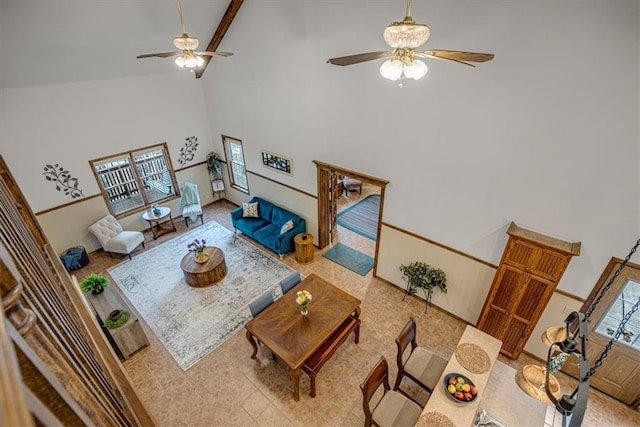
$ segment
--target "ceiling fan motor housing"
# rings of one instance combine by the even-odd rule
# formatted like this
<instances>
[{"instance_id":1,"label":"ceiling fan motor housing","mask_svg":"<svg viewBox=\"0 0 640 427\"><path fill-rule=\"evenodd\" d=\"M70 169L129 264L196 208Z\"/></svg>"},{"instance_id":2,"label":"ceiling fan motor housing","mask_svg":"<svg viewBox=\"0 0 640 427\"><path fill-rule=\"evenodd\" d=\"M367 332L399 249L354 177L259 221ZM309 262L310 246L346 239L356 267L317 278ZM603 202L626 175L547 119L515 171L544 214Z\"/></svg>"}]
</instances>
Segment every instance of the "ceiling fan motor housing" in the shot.
<instances>
[{"instance_id":1,"label":"ceiling fan motor housing","mask_svg":"<svg viewBox=\"0 0 640 427\"><path fill-rule=\"evenodd\" d=\"M430 33L429 26L422 24L417 24L412 21L408 21L406 20L399 22L394 22L385 28L383 36L386 43L393 48L408 48L415 49L422 45L429 39Z\"/></svg>"}]
</instances>

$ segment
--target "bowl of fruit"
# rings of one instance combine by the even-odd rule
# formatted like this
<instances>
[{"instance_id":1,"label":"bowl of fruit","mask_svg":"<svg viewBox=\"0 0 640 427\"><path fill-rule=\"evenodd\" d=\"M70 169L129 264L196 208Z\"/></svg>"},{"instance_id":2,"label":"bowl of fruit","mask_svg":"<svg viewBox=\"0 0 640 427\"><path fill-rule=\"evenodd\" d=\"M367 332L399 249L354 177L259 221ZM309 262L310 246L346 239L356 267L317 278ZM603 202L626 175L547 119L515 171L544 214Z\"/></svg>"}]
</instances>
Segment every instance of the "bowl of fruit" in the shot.
<instances>
[{"instance_id":1,"label":"bowl of fruit","mask_svg":"<svg viewBox=\"0 0 640 427\"><path fill-rule=\"evenodd\" d=\"M462 403L469 403L473 401L477 398L477 390L474 384L466 376L456 373L450 373L445 376L444 381L445 392L452 400Z\"/></svg>"}]
</instances>

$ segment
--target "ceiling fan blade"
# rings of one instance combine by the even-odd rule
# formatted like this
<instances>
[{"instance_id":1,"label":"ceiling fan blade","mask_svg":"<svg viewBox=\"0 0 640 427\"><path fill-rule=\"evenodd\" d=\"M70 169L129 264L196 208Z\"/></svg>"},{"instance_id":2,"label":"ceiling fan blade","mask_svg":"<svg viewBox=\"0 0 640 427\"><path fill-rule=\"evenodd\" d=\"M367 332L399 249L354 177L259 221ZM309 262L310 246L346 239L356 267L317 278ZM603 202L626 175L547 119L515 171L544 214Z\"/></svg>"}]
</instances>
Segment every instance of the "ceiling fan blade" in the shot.
<instances>
[{"instance_id":1,"label":"ceiling fan blade","mask_svg":"<svg viewBox=\"0 0 640 427\"><path fill-rule=\"evenodd\" d=\"M453 51L445 50L428 50L423 53L431 57L448 59L461 62L465 61L478 62L485 62L494 59L494 54L481 53L471 52Z\"/></svg>"},{"instance_id":2,"label":"ceiling fan blade","mask_svg":"<svg viewBox=\"0 0 640 427\"><path fill-rule=\"evenodd\" d=\"M182 54L182 52L161 52L163 53L159 53L145 54L137 56L136 58L141 59L141 58L158 57L165 58L169 57L178 56Z\"/></svg>"},{"instance_id":3,"label":"ceiling fan blade","mask_svg":"<svg viewBox=\"0 0 640 427\"><path fill-rule=\"evenodd\" d=\"M197 55L208 56L219 56L228 57L233 55L233 53L231 52L218 52L205 51L201 52L196 52Z\"/></svg>"},{"instance_id":4,"label":"ceiling fan blade","mask_svg":"<svg viewBox=\"0 0 640 427\"><path fill-rule=\"evenodd\" d=\"M327 62L336 65L345 66L378 59L385 58L393 56L393 52L383 51L376 52L372 52L341 57L329 59Z\"/></svg>"}]
</instances>

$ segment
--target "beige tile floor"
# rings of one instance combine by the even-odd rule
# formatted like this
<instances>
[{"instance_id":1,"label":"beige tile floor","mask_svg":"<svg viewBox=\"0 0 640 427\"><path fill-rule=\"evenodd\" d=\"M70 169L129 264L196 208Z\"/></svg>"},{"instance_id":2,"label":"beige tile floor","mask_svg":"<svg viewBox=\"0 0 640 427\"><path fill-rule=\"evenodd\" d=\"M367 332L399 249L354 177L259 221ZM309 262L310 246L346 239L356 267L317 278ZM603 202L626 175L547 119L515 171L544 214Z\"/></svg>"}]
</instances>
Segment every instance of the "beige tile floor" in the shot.
<instances>
[{"instance_id":1,"label":"beige tile floor","mask_svg":"<svg viewBox=\"0 0 640 427\"><path fill-rule=\"evenodd\" d=\"M382 354L389 361L392 386L396 375L394 338L411 315L418 321L418 343L446 358L450 358L466 324L434 307L424 314L424 300L409 296L403 301L404 290L373 278L371 272L362 277L322 257L322 251L315 250L314 262L300 266L292 253L285 255L283 262L305 275L316 273L362 300L361 341L357 346L350 337L318 374L316 399L309 397L309 379L301 373L301 397L299 402L294 401L287 369L281 361L274 362L265 350L260 348L256 360L250 359L251 349L243 331L239 332L188 370L182 370L141 319L151 345L135 353L124 365L141 397L160 426L359 426L363 425L362 397L359 385ZM594 390L590 395L584 426L640 426L640 413ZM218 201L204 208L204 221L213 220L232 230L228 211L236 206L225 201ZM124 260L115 254L113 259L100 250L90 254L91 264L76 273L79 278L91 272L101 271ZM375 249L375 243L339 226L339 241L371 255ZM341 210L377 189L366 185L362 195L354 193L338 199ZM176 236L171 233L154 240L148 230L145 234L147 248L153 247ZM535 361L524 354L518 361L502 357L502 361L516 368ZM429 395L403 381L404 387L425 403ZM562 390L569 390L573 380L561 374ZM194 224L187 229L179 217L175 222L179 234L192 229Z\"/></svg>"}]
</instances>

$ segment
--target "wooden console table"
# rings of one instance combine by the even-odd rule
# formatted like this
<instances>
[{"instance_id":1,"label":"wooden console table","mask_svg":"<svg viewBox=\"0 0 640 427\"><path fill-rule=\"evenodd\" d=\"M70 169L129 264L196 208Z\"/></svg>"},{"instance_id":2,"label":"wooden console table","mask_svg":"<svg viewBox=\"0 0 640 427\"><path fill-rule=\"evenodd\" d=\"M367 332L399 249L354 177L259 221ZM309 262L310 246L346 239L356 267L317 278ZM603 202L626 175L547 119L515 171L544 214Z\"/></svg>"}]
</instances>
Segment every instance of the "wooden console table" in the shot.
<instances>
[{"instance_id":1,"label":"wooden console table","mask_svg":"<svg viewBox=\"0 0 640 427\"><path fill-rule=\"evenodd\" d=\"M99 319L101 325L108 335L109 340L122 357L126 360L135 352L141 348L149 345L149 342L136 315L124 301L113 286L108 287L101 293L97 295L92 295L89 291L85 296L96 313ZM104 325L104 319L107 318L112 311L119 309L125 309L130 312L131 316L127 323L115 329L107 329Z\"/></svg>"},{"instance_id":2,"label":"wooden console table","mask_svg":"<svg viewBox=\"0 0 640 427\"><path fill-rule=\"evenodd\" d=\"M192 287L205 287L218 282L226 276L227 272L227 267L223 251L216 247L205 247L204 252L209 255L209 259L203 263L196 263L193 252L188 252L182 259L180 266L183 271L186 283Z\"/></svg>"}]
</instances>

